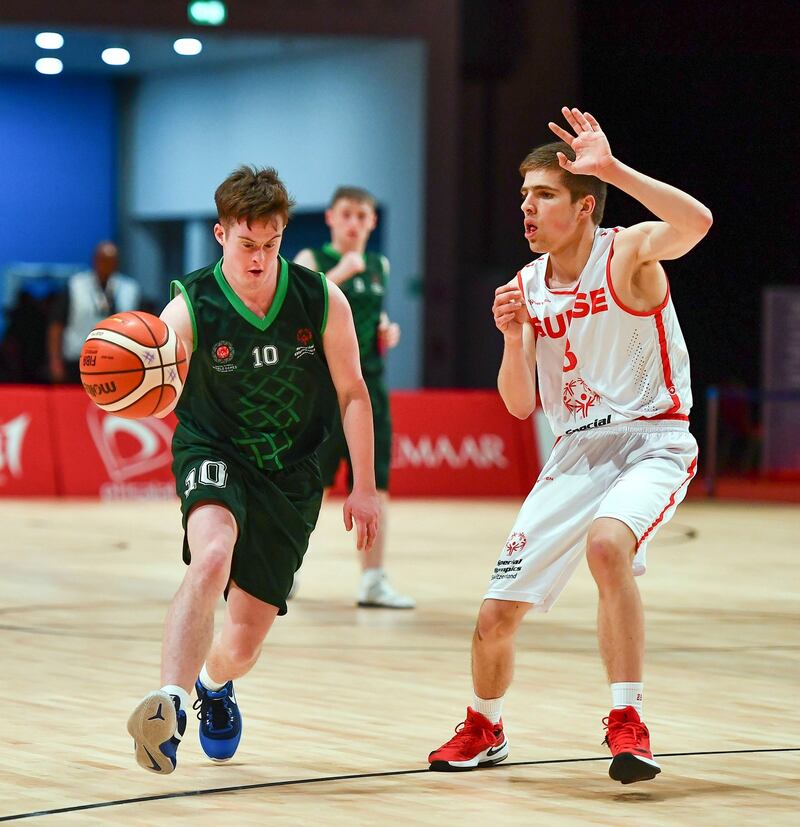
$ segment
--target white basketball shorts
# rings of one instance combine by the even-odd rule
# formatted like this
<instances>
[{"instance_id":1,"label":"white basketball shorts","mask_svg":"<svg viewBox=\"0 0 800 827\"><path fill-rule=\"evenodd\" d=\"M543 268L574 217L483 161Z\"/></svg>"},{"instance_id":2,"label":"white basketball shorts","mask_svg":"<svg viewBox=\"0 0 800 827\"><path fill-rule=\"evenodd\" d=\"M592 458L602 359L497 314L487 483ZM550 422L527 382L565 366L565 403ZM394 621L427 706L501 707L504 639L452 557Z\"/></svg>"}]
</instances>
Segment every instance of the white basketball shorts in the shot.
<instances>
[{"instance_id":1,"label":"white basketball shorts","mask_svg":"<svg viewBox=\"0 0 800 827\"><path fill-rule=\"evenodd\" d=\"M629 527L637 540L637 550L633 562L633 574L638 575L645 573L647 544L670 518L681 501L696 470L698 445L688 430L688 422L661 420L612 425L587 433L566 436L557 441L534 487L523 504L495 567L485 598L534 603L534 611L549 611L585 553L587 533L593 521L601 517L615 518Z\"/></svg>"}]
</instances>

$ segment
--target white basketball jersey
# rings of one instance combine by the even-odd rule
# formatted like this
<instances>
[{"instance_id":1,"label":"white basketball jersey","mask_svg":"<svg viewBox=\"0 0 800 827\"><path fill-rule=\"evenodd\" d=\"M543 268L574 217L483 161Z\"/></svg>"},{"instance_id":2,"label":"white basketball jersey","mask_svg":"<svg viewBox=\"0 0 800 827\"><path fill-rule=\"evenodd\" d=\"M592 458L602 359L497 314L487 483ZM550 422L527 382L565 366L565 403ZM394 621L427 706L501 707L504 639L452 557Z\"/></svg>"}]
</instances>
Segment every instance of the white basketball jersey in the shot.
<instances>
[{"instance_id":1,"label":"white basketball jersey","mask_svg":"<svg viewBox=\"0 0 800 827\"><path fill-rule=\"evenodd\" d=\"M574 288L557 290L546 286L545 277L549 255L543 255L518 272L518 282L524 298L536 338L536 357L539 391L546 416L556 436L639 419L687 419L692 402L688 353L668 289L664 300L656 309L645 313L626 308L614 292L610 276L615 234L622 228L604 229L597 228L591 254Z\"/></svg>"}]
</instances>

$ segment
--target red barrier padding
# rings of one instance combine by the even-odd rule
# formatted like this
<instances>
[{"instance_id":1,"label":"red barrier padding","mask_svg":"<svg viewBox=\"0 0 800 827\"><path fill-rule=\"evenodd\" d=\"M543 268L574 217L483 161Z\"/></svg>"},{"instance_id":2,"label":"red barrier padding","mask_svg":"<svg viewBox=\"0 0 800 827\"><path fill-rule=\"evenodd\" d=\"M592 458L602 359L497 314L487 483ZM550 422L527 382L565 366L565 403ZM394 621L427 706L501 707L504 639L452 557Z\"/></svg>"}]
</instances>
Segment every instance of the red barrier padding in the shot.
<instances>
[{"instance_id":1,"label":"red barrier padding","mask_svg":"<svg viewBox=\"0 0 800 827\"><path fill-rule=\"evenodd\" d=\"M2 386L0 390L0 496L52 496L57 494L55 466L51 432L51 419L48 408L49 395L46 388L19 386Z\"/></svg>"},{"instance_id":2,"label":"red barrier padding","mask_svg":"<svg viewBox=\"0 0 800 827\"><path fill-rule=\"evenodd\" d=\"M53 388L0 388L0 494L91 496L106 499L160 499L174 496L170 447L175 418L130 420L116 417L99 410L78 386ZM390 492L397 496L518 496L528 493L540 469L533 418L521 423L507 413L496 391L399 391L391 394L394 431ZM344 493L344 484L340 481L333 493Z\"/></svg>"},{"instance_id":3,"label":"red barrier padding","mask_svg":"<svg viewBox=\"0 0 800 827\"><path fill-rule=\"evenodd\" d=\"M497 392L493 391L396 391L391 394L391 408L394 430L390 488L394 496L518 496L530 490L540 469L532 418L524 421L517 420L507 412Z\"/></svg>"},{"instance_id":4,"label":"red barrier padding","mask_svg":"<svg viewBox=\"0 0 800 827\"><path fill-rule=\"evenodd\" d=\"M163 421L152 417L138 420L124 419L104 412L91 402L81 388L56 388L51 391L54 433L62 493L67 496L98 496L104 499L160 499L174 497L175 491L171 471L171 441L176 419L171 415Z\"/></svg>"}]
</instances>

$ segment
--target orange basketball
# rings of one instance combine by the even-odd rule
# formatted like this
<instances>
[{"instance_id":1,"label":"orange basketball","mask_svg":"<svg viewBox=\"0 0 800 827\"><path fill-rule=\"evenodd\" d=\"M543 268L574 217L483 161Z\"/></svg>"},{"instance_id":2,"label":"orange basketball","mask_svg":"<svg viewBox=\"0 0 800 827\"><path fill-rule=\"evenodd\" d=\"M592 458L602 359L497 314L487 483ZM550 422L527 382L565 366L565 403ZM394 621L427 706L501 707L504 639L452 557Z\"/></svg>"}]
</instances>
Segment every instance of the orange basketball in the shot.
<instances>
[{"instance_id":1,"label":"orange basketball","mask_svg":"<svg viewBox=\"0 0 800 827\"><path fill-rule=\"evenodd\" d=\"M169 406L181 391L188 368L184 346L174 331L162 320L148 313L134 311L115 314L99 323L89 334L81 351L79 366L84 389L95 404L103 410L125 418L142 418L159 413Z\"/></svg>"}]
</instances>

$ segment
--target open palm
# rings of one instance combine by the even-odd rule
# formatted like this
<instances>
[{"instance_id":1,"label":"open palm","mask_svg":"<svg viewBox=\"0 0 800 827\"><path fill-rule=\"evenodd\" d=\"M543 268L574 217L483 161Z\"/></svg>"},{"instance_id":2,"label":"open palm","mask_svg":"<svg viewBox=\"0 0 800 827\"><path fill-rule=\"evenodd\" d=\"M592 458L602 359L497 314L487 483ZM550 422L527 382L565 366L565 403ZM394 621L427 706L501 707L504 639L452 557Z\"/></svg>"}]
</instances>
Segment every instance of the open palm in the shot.
<instances>
[{"instance_id":1,"label":"open palm","mask_svg":"<svg viewBox=\"0 0 800 827\"><path fill-rule=\"evenodd\" d=\"M610 148L609 142L596 119L588 112L583 113L576 108L562 107L562 114L575 132L575 136L552 121L547 126L574 150L576 158L573 162L562 153L558 153L558 159L561 167L574 174L599 176L604 168L610 165L614 160Z\"/></svg>"}]
</instances>

